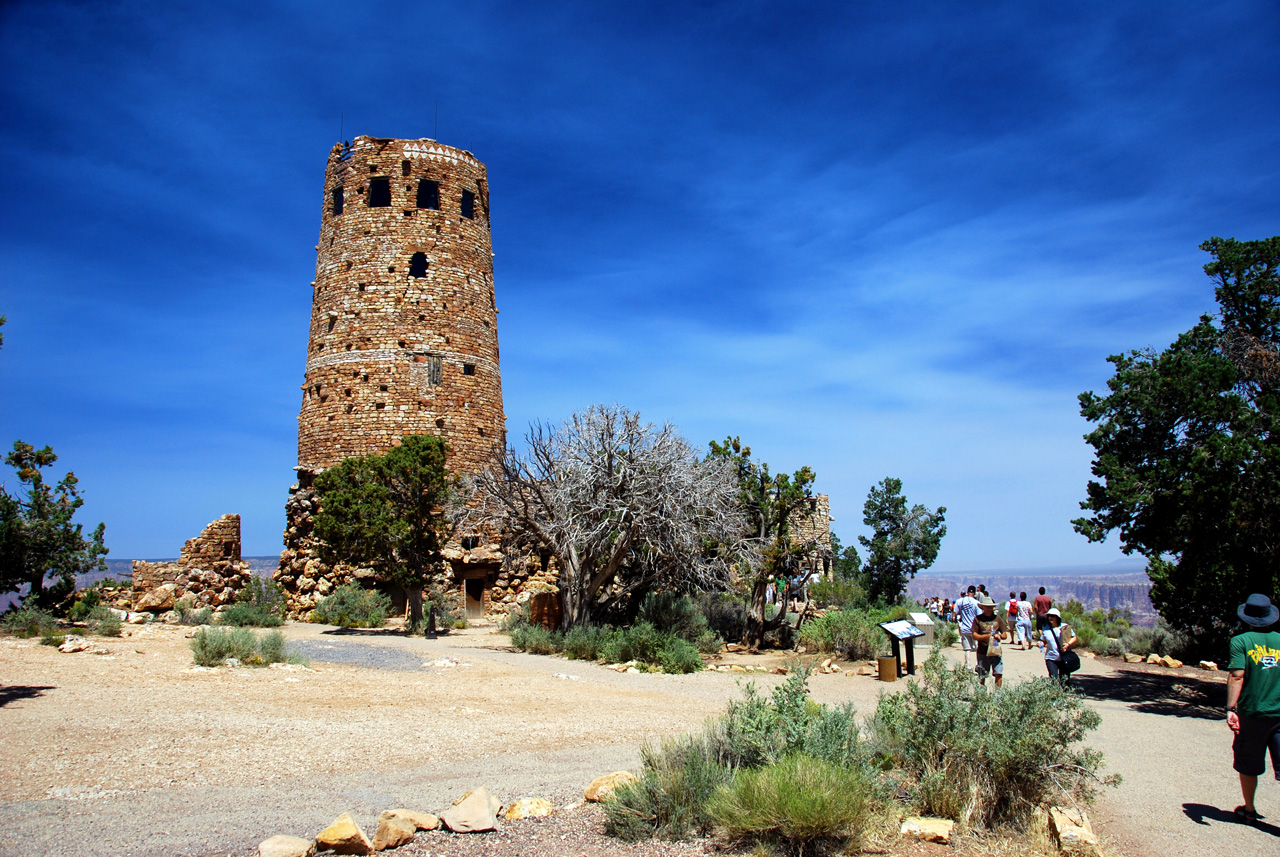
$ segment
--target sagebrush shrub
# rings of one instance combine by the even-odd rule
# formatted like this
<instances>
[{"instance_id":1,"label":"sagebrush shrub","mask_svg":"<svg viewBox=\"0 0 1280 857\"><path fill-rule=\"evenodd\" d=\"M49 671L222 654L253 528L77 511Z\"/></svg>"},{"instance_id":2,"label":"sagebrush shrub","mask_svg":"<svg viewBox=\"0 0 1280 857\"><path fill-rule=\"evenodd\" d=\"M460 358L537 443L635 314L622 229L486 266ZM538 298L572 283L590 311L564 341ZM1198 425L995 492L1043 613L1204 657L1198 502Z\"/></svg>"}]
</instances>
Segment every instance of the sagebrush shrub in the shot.
<instances>
[{"instance_id":1,"label":"sagebrush shrub","mask_svg":"<svg viewBox=\"0 0 1280 857\"><path fill-rule=\"evenodd\" d=\"M793 754L763 768L738 772L731 782L718 788L707 803L707 811L733 840L763 840L777 844L795 853L802 853L806 847L822 842L857 843L870 820L875 776L868 768L839 766L804 754Z\"/></svg>"},{"instance_id":2,"label":"sagebrush shrub","mask_svg":"<svg viewBox=\"0 0 1280 857\"><path fill-rule=\"evenodd\" d=\"M800 642L811 651L830 652L838 653L852 660L872 659L887 652L889 645L886 634L879 626L880 622L888 621L884 611L870 610L830 610L823 615L808 621L800 628Z\"/></svg>"},{"instance_id":3,"label":"sagebrush shrub","mask_svg":"<svg viewBox=\"0 0 1280 857\"><path fill-rule=\"evenodd\" d=\"M5 633L24 638L40 636L48 632L56 631L58 623L54 616L47 612L33 607L22 607L15 609L11 609L0 618L0 627Z\"/></svg>"},{"instance_id":4,"label":"sagebrush shrub","mask_svg":"<svg viewBox=\"0 0 1280 857\"><path fill-rule=\"evenodd\" d=\"M838 609L854 609L867 607L866 590L855 581L837 577L830 580L819 580L807 585L807 591L810 598L816 604L823 607L834 607Z\"/></svg>"},{"instance_id":5,"label":"sagebrush shrub","mask_svg":"<svg viewBox=\"0 0 1280 857\"><path fill-rule=\"evenodd\" d=\"M534 654L548 655L557 653L560 649L563 642L563 636L558 632L549 631L540 625L528 624L519 624L510 629L509 634L512 646L519 650Z\"/></svg>"},{"instance_id":6,"label":"sagebrush shrub","mask_svg":"<svg viewBox=\"0 0 1280 857\"><path fill-rule=\"evenodd\" d=\"M709 630L708 622L697 602L689 597L666 591L648 594L641 603L636 619L637 623L648 623L661 633L670 633L688 642L696 644Z\"/></svg>"},{"instance_id":7,"label":"sagebrush shrub","mask_svg":"<svg viewBox=\"0 0 1280 857\"><path fill-rule=\"evenodd\" d=\"M118 637L122 635L122 621L107 605L99 604L90 611L86 618L87 629L92 633L108 637Z\"/></svg>"},{"instance_id":8,"label":"sagebrush shrub","mask_svg":"<svg viewBox=\"0 0 1280 857\"><path fill-rule=\"evenodd\" d=\"M724 641L741 641L745 635L747 611L747 605L744 597L736 593L728 592L704 592L697 599L697 603L707 622L708 630Z\"/></svg>"},{"instance_id":9,"label":"sagebrush shrub","mask_svg":"<svg viewBox=\"0 0 1280 857\"><path fill-rule=\"evenodd\" d=\"M563 653L569 658L594 661L601 659L601 652L614 632L610 629L599 626L590 626L586 627L574 627L564 634L563 641Z\"/></svg>"},{"instance_id":10,"label":"sagebrush shrub","mask_svg":"<svg viewBox=\"0 0 1280 857\"><path fill-rule=\"evenodd\" d=\"M355 583L349 583L338 587L315 606L309 621L349 628L377 628L384 624L391 609L391 600L387 595L375 590L367 590Z\"/></svg>"},{"instance_id":11,"label":"sagebrush shrub","mask_svg":"<svg viewBox=\"0 0 1280 857\"><path fill-rule=\"evenodd\" d=\"M248 585L237 594L235 603L226 608L218 616L219 623L226 625L244 627L277 627L282 624L285 610L285 599L282 591L274 581L252 575Z\"/></svg>"},{"instance_id":12,"label":"sagebrush shrub","mask_svg":"<svg viewBox=\"0 0 1280 857\"><path fill-rule=\"evenodd\" d=\"M245 628L204 627L199 630L190 642L196 664L205 667L214 667L222 665L228 658L234 658L245 664L255 664L258 660L258 650L256 637L251 629Z\"/></svg>"},{"instance_id":13,"label":"sagebrush shrub","mask_svg":"<svg viewBox=\"0 0 1280 857\"><path fill-rule=\"evenodd\" d=\"M713 820L705 806L716 789L733 778L733 769L718 753L720 744L703 733L661 740L661 744L646 743L641 750L643 770L639 780L621 785L603 805L606 816L606 831L626 841L639 841L656 836L665 839L677 839L710 831Z\"/></svg>"},{"instance_id":14,"label":"sagebrush shrub","mask_svg":"<svg viewBox=\"0 0 1280 857\"><path fill-rule=\"evenodd\" d=\"M991 826L1007 822L1024 823L1037 805L1056 800L1087 801L1095 795L1097 782L1119 782L1096 779L1102 765L1101 753L1076 746L1087 732L1098 727L1101 718L1080 699L1049 679L1035 679L992 692L980 685L972 671L960 667L950 668L940 655L934 654L922 666L922 680L893 695L882 697L869 724L875 751L892 760L915 787L915 800L922 813L950 818L969 825Z\"/></svg>"},{"instance_id":15,"label":"sagebrush shrub","mask_svg":"<svg viewBox=\"0 0 1280 857\"><path fill-rule=\"evenodd\" d=\"M219 623L223 625L241 627L277 627L283 623L282 617L273 613L268 609L260 605L248 603L235 603L222 611L218 616Z\"/></svg>"},{"instance_id":16,"label":"sagebrush shrub","mask_svg":"<svg viewBox=\"0 0 1280 857\"><path fill-rule=\"evenodd\" d=\"M283 634L279 631L271 631L258 638L257 644L259 659L262 664L283 663L289 662L286 653L286 643Z\"/></svg>"}]
</instances>

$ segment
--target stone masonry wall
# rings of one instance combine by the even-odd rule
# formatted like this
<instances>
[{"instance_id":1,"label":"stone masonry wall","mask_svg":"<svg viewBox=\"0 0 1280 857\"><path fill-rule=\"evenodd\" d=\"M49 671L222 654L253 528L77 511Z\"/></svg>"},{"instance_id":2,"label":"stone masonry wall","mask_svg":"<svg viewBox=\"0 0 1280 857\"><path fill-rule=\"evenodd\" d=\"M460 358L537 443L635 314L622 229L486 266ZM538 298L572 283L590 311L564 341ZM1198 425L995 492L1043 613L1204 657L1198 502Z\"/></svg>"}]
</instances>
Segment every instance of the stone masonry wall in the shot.
<instances>
[{"instance_id":1,"label":"stone masonry wall","mask_svg":"<svg viewBox=\"0 0 1280 857\"><path fill-rule=\"evenodd\" d=\"M223 516L209 524L199 536L186 542L177 561L168 563L133 562L132 595L134 610L156 612L170 611L178 600L188 597L194 607L219 607L233 602L237 593L249 584L251 573L249 564L241 560L241 527L239 515L231 514Z\"/></svg>"},{"instance_id":2,"label":"stone masonry wall","mask_svg":"<svg viewBox=\"0 0 1280 857\"><path fill-rule=\"evenodd\" d=\"M830 572L831 549L830 512L829 495L820 494L815 496L809 501L807 509L802 513L793 515L790 521L795 541L813 541L817 547L809 553L804 565L812 572L819 572L825 575Z\"/></svg>"}]
</instances>

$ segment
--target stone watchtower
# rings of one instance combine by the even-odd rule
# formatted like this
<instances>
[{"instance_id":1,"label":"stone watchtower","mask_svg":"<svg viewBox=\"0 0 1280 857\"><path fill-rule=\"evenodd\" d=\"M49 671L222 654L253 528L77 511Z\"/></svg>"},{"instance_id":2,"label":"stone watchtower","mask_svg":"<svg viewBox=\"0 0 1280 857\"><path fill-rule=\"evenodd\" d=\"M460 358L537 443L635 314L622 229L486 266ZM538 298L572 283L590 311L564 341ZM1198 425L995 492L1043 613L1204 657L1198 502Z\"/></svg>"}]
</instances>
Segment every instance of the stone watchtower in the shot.
<instances>
[{"instance_id":1,"label":"stone watchtower","mask_svg":"<svg viewBox=\"0 0 1280 857\"><path fill-rule=\"evenodd\" d=\"M310 547L310 517L318 500L310 489L315 474L349 457L386 452L406 435L431 434L447 439L450 471L462 475L483 468L505 444L489 216L489 191L485 166L468 152L426 140L382 139L363 136L331 149L326 172L298 440L299 483L291 490L284 551L276 578L288 594L293 612L303 612L350 574L322 567ZM481 546L478 536L465 536L447 552L462 580L479 573L499 558L492 546ZM466 596L478 587L462 585Z\"/></svg>"}]
</instances>

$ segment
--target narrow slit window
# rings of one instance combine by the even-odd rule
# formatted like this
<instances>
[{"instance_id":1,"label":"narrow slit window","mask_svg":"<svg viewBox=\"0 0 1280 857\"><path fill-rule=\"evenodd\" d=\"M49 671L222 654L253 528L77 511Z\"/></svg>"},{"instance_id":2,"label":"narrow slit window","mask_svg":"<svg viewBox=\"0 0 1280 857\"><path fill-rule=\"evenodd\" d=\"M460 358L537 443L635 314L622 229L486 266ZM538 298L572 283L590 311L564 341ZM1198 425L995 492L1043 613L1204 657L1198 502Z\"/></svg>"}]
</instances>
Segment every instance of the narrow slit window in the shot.
<instances>
[{"instance_id":1,"label":"narrow slit window","mask_svg":"<svg viewBox=\"0 0 1280 857\"><path fill-rule=\"evenodd\" d=\"M427 179L423 179L418 182L416 208L425 209L439 210L439 192L438 183Z\"/></svg>"},{"instance_id":2,"label":"narrow slit window","mask_svg":"<svg viewBox=\"0 0 1280 857\"><path fill-rule=\"evenodd\" d=\"M464 364L463 369L464 375L471 376L475 375L475 364Z\"/></svg>"},{"instance_id":3,"label":"narrow slit window","mask_svg":"<svg viewBox=\"0 0 1280 857\"><path fill-rule=\"evenodd\" d=\"M368 207L391 207L391 201L390 180L387 178L374 178L370 180L368 202Z\"/></svg>"},{"instance_id":4,"label":"narrow slit window","mask_svg":"<svg viewBox=\"0 0 1280 857\"><path fill-rule=\"evenodd\" d=\"M332 215L337 216L343 214L344 192L343 186L339 185L332 190L332 197L331 211Z\"/></svg>"},{"instance_id":5,"label":"narrow slit window","mask_svg":"<svg viewBox=\"0 0 1280 857\"><path fill-rule=\"evenodd\" d=\"M469 536L461 538L461 545L464 550L473 550L477 548L479 543L479 537Z\"/></svg>"},{"instance_id":6,"label":"narrow slit window","mask_svg":"<svg viewBox=\"0 0 1280 857\"><path fill-rule=\"evenodd\" d=\"M414 278L422 278L426 277L428 266L428 262L425 254L421 252L416 252L411 258L409 269L410 276Z\"/></svg>"},{"instance_id":7,"label":"narrow slit window","mask_svg":"<svg viewBox=\"0 0 1280 857\"><path fill-rule=\"evenodd\" d=\"M475 198L474 193L468 190L463 190L461 200L461 215L466 218L470 219L474 219L474 202Z\"/></svg>"}]
</instances>

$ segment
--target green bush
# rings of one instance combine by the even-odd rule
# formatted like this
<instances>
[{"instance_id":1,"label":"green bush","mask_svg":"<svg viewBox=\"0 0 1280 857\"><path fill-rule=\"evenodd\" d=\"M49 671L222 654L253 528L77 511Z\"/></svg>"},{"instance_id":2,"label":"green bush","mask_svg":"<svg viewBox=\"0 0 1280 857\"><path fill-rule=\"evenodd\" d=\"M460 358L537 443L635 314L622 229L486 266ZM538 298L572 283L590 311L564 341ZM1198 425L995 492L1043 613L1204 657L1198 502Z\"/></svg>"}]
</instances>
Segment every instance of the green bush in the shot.
<instances>
[{"instance_id":1,"label":"green bush","mask_svg":"<svg viewBox=\"0 0 1280 857\"><path fill-rule=\"evenodd\" d=\"M57 631L58 623L54 616L47 612L33 607L23 607L11 609L0 618L0 630L17 637L28 638L40 636L48 632Z\"/></svg>"},{"instance_id":2,"label":"green bush","mask_svg":"<svg viewBox=\"0 0 1280 857\"><path fill-rule=\"evenodd\" d=\"M740 771L729 784L720 786L708 802L707 811L733 840L763 840L781 845L796 853L803 853L806 847L820 843L847 843L856 845L871 816L874 778L868 769L842 767L802 754L794 754L761 769Z\"/></svg>"},{"instance_id":3,"label":"green bush","mask_svg":"<svg viewBox=\"0 0 1280 857\"><path fill-rule=\"evenodd\" d=\"M1185 634L1172 628L1162 618L1157 620L1156 625L1151 628L1133 626L1128 629L1121 635L1120 642L1124 651L1144 656L1153 653L1177 657L1185 653L1189 647L1189 639Z\"/></svg>"},{"instance_id":4,"label":"green bush","mask_svg":"<svg viewBox=\"0 0 1280 857\"><path fill-rule=\"evenodd\" d=\"M91 613L101 605L101 595L98 589L90 588L79 593L79 597L67 612L68 619L73 622L84 622L88 621Z\"/></svg>"},{"instance_id":5,"label":"green bush","mask_svg":"<svg viewBox=\"0 0 1280 857\"><path fill-rule=\"evenodd\" d=\"M887 636L878 624L887 620L883 611L869 610L832 610L805 623L800 630L800 641L809 651L834 652L853 660L872 659L882 654L887 654L889 645Z\"/></svg>"},{"instance_id":6,"label":"green bush","mask_svg":"<svg viewBox=\"0 0 1280 857\"><path fill-rule=\"evenodd\" d=\"M1093 650L1101 655L1111 657L1119 657L1124 654L1124 649L1120 639L1112 638L1103 638L1096 646Z\"/></svg>"},{"instance_id":7,"label":"green bush","mask_svg":"<svg viewBox=\"0 0 1280 857\"><path fill-rule=\"evenodd\" d=\"M637 623L648 623L661 633L673 634L690 643L695 643L709 630L708 622L697 602L689 597L666 591L648 594L642 601L636 618Z\"/></svg>"},{"instance_id":8,"label":"green bush","mask_svg":"<svg viewBox=\"0 0 1280 857\"><path fill-rule=\"evenodd\" d=\"M601 653L614 632L610 629L598 626L572 628L563 635L563 653L568 657L574 659L595 661L601 659Z\"/></svg>"},{"instance_id":9,"label":"green bush","mask_svg":"<svg viewBox=\"0 0 1280 857\"><path fill-rule=\"evenodd\" d=\"M647 744L641 748L643 771L639 779L619 787L603 805L607 833L627 841L641 841L655 836L666 839L679 839L690 835L709 832L713 820L705 807L718 787L730 781L734 770L719 753L720 743L704 733L674 738L666 738L659 745Z\"/></svg>"},{"instance_id":10,"label":"green bush","mask_svg":"<svg viewBox=\"0 0 1280 857\"><path fill-rule=\"evenodd\" d=\"M600 658L608 662L619 663L634 661L655 665L665 672L686 673L702 669L703 665L697 649L694 645L670 632L661 632L648 622L640 622L629 628L616 631L606 639L600 650Z\"/></svg>"},{"instance_id":11,"label":"green bush","mask_svg":"<svg viewBox=\"0 0 1280 857\"><path fill-rule=\"evenodd\" d=\"M936 653L923 664L921 681L909 685L903 692L883 696L869 725L875 750L898 765L921 813L955 819L963 824L990 826L1003 823L1024 823L1036 807L1045 803L1087 801L1096 795L1097 772L1103 767L1101 754L1086 748L1073 748L1101 719L1082 700L1046 678L1024 682L991 692L978 683L972 671L950 666ZM1100 782L1119 782L1117 777Z\"/></svg>"},{"instance_id":12,"label":"green bush","mask_svg":"<svg viewBox=\"0 0 1280 857\"><path fill-rule=\"evenodd\" d=\"M959 641L959 634L957 626L953 624L939 619L935 623L935 641L940 648L947 648Z\"/></svg>"},{"instance_id":13,"label":"green bush","mask_svg":"<svg viewBox=\"0 0 1280 857\"><path fill-rule=\"evenodd\" d=\"M747 605L744 597L734 592L705 592L698 597L697 602L707 622L708 630L722 640L731 641L741 641L745 634L747 610Z\"/></svg>"},{"instance_id":14,"label":"green bush","mask_svg":"<svg viewBox=\"0 0 1280 857\"><path fill-rule=\"evenodd\" d=\"M252 575L248 585L237 594L235 603L223 610L218 616L220 624L239 627L277 627L282 624L285 610L285 599L282 591L274 581Z\"/></svg>"},{"instance_id":15,"label":"green bush","mask_svg":"<svg viewBox=\"0 0 1280 857\"><path fill-rule=\"evenodd\" d=\"M1082 624L1078 627L1072 626L1077 638L1074 648L1081 650L1087 649L1091 651L1096 651L1095 647L1101 642L1105 642L1105 637L1098 631L1087 624Z\"/></svg>"},{"instance_id":16,"label":"green bush","mask_svg":"<svg viewBox=\"0 0 1280 857\"><path fill-rule=\"evenodd\" d=\"M662 672L672 674L685 674L702 670L704 665L698 648L691 643L678 637L672 636L665 641L656 653L656 663Z\"/></svg>"},{"instance_id":17,"label":"green bush","mask_svg":"<svg viewBox=\"0 0 1280 857\"><path fill-rule=\"evenodd\" d=\"M349 583L338 587L329 595L320 601L312 611L309 621L349 628L375 628L383 625L392 606L389 596L375 590L367 590L355 583Z\"/></svg>"},{"instance_id":18,"label":"green bush","mask_svg":"<svg viewBox=\"0 0 1280 857\"><path fill-rule=\"evenodd\" d=\"M206 627L200 629L190 643L196 664L205 667L221 666L232 657L246 665L263 666L272 663L282 663L290 660L285 651L286 645L281 631L272 631L259 637L248 627Z\"/></svg>"},{"instance_id":19,"label":"green bush","mask_svg":"<svg viewBox=\"0 0 1280 857\"><path fill-rule=\"evenodd\" d=\"M563 643L564 637L558 632L549 631L539 625L527 624L518 624L510 629L509 634L512 646L518 650L534 654L549 655L559 652Z\"/></svg>"},{"instance_id":20,"label":"green bush","mask_svg":"<svg viewBox=\"0 0 1280 857\"><path fill-rule=\"evenodd\" d=\"M819 580L807 585L807 591L810 599L820 607L835 607L842 610L863 609L867 607L866 593L863 587L855 581L837 577L830 580Z\"/></svg>"},{"instance_id":21,"label":"green bush","mask_svg":"<svg viewBox=\"0 0 1280 857\"><path fill-rule=\"evenodd\" d=\"M86 619L87 628L92 633L108 637L119 637L122 633L122 620L105 605L100 604L91 610Z\"/></svg>"},{"instance_id":22,"label":"green bush","mask_svg":"<svg viewBox=\"0 0 1280 857\"><path fill-rule=\"evenodd\" d=\"M245 628L206 627L199 630L190 642L196 665L210 667L221 666L228 658L234 658L245 664L253 664L258 656L256 638L252 630Z\"/></svg>"},{"instance_id":23,"label":"green bush","mask_svg":"<svg viewBox=\"0 0 1280 857\"><path fill-rule=\"evenodd\" d=\"M66 635L56 633L52 630L47 630L42 633L40 641L40 645L56 647L62 645L66 639Z\"/></svg>"},{"instance_id":24,"label":"green bush","mask_svg":"<svg viewBox=\"0 0 1280 857\"><path fill-rule=\"evenodd\" d=\"M188 625L206 625L211 623L213 615L212 609L207 607L196 610L194 606L194 599L188 594L177 600L173 607L173 611L179 624Z\"/></svg>"}]
</instances>

